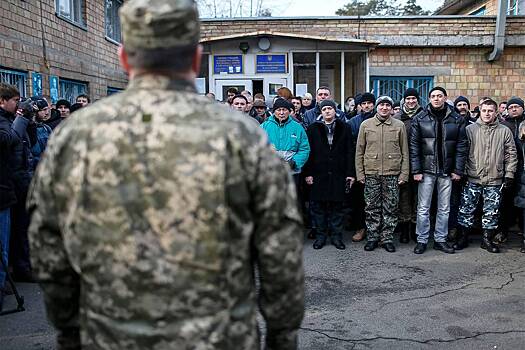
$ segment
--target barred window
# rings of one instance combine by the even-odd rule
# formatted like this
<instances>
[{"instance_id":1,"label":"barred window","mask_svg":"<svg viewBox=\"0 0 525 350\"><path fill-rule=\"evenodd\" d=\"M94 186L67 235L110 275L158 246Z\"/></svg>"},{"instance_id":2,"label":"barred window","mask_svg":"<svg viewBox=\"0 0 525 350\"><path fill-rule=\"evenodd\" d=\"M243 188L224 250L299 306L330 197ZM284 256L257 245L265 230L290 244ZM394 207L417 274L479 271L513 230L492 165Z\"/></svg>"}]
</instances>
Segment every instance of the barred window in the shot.
<instances>
[{"instance_id":1,"label":"barred window","mask_svg":"<svg viewBox=\"0 0 525 350\"><path fill-rule=\"evenodd\" d=\"M400 101L403 97L404 91L409 88L414 88L419 92L421 105L422 107L428 103L428 95L433 86L433 77L371 77L371 86L376 97L386 95L391 97L395 101Z\"/></svg>"},{"instance_id":2,"label":"barred window","mask_svg":"<svg viewBox=\"0 0 525 350\"><path fill-rule=\"evenodd\" d=\"M19 71L0 68L0 82L16 86L20 93L22 97L27 97L27 73Z\"/></svg>"},{"instance_id":3,"label":"barred window","mask_svg":"<svg viewBox=\"0 0 525 350\"><path fill-rule=\"evenodd\" d=\"M63 18L69 21L82 27L85 27L85 0L56 0L56 12L58 16Z\"/></svg>"},{"instance_id":4,"label":"barred window","mask_svg":"<svg viewBox=\"0 0 525 350\"><path fill-rule=\"evenodd\" d=\"M124 0L105 0L105 33L106 37L118 43L122 42L121 41L121 32L119 16L118 15L118 11L122 4Z\"/></svg>"},{"instance_id":5,"label":"barred window","mask_svg":"<svg viewBox=\"0 0 525 350\"><path fill-rule=\"evenodd\" d=\"M67 99L71 104L75 103L76 97L81 94L87 94L88 88L87 83L71 80L60 78L59 81L59 95L61 99Z\"/></svg>"}]
</instances>

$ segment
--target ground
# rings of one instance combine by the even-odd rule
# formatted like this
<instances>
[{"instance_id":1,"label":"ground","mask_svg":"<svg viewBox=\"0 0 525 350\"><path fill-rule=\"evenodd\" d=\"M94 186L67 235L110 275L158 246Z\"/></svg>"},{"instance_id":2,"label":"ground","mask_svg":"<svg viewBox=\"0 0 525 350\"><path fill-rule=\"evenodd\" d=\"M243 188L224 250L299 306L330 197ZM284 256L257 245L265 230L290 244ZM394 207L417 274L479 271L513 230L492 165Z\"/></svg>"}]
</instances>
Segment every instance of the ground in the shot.
<instances>
[{"instance_id":1,"label":"ground","mask_svg":"<svg viewBox=\"0 0 525 350\"><path fill-rule=\"evenodd\" d=\"M380 248L373 252L364 252L362 243L347 243L347 250L340 251L329 245L318 251L312 250L311 241L306 241L304 253L306 276L306 313L300 332L300 350L352 349L525 349L525 255L519 252L519 236L513 235L500 254L491 254L479 248L480 237L474 237L470 247L451 256L430 248L424 255L412 254L413 244L399 245L396 253L388 253ZM0 342L2 350L54 349L54 334L45 317L41 292L36 284L19 284L20 291L25 296L27 311L0 317ZM13 298L9 297L8 306L13 304Z\"/></svg>"}]
</instances>

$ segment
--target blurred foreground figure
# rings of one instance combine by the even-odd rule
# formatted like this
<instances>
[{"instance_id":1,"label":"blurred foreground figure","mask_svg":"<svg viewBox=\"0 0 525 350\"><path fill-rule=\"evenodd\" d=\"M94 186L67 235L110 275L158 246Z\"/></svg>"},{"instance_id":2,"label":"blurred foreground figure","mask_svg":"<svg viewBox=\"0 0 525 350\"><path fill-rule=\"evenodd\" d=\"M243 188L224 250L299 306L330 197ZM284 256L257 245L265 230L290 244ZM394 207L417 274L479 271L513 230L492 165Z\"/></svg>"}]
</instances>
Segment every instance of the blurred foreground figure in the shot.
<instances>
[{"instance_id":1,"label":"blurred foreground figure","mask_svg":"<svg viewBox=\"0 0 525 350\"><path fill-rule=\"evenodd\" d=\"M123 39L120 57L123 68L129 73L130 83L125 91L77 111L58 127L39 166L29 202L32 219L30 230L35 274L44 291L48 316L58 330L58 349L258 349L260 345L256 316L258 305L267 325L266 349L297 349L297 328L303 317L304 303L301 224L291 177L286 167L271 148L263 130L246 117L197 94L193 82L199 69L201 56L198 15L194 0L128 0L120 9ZM259 278L260 292L256 295L256 278Z\"/></svg>"}]
</instances>

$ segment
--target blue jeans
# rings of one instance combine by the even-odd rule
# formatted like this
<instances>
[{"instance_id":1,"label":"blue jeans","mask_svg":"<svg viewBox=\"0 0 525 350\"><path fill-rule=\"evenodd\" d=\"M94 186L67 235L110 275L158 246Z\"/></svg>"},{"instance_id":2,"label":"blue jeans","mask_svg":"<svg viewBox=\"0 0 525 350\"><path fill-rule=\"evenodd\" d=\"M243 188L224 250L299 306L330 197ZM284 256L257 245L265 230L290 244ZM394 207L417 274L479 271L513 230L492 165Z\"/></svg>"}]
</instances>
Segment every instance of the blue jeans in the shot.
<instances>
[{"instance_id":1,"label":"blue jeans","mask_svg":"<svg viewBox=\"0 0 525 350\"><path fill-rule=\"evenodd\" d=\"M0 210L0 242L2 249L2 254L1 258L2 258L6 268L8 265L9 241L10 235L10 209ZM6 276L6 272L3 266L0 264L0 288L4 287Z\"/></svg>"},{"instance_id":2,"label":"blue jeans","mask_svg":"<svg viewBox=\"0 0 525 350\"><path fill-rule=\"evenodd\" d=\"M418 237L417 240L420 243L427 243L430 235L430 211L434 187L437 186L437 207L436 220L434 234L434 242L446 242L446 238L448 234L448 224L450 208L450 200L452 185L450 176L438 176L424 173L422 181L418 184L418 200L417 215L416 232Z\"/></svg>"}]
</instances>

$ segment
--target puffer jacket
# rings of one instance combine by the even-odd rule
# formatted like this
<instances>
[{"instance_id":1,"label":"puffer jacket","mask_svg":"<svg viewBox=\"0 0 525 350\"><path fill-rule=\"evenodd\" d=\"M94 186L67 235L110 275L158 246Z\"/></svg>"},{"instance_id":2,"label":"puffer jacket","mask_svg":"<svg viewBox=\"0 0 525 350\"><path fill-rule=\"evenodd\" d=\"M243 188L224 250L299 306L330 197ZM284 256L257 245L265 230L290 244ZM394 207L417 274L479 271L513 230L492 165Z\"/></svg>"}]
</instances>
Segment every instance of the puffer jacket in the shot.
<instances>
[{"instance_id":1,"label":"puffer jacket","mask_svg":"<svg viewBox=\"0 0 525 350\"><path fill-rule=\"evenodd\" d=\"M438 123L437 118L433 113L429 104L426 108L415 116L412 121L409 142L411 169L412 174L421 174L426 173L435 175L439 175L438 151L442 152L443 166L442 173L446 175L453 173L460 175L464 174L465 163L468 152L468 144L465 133L466 121L451 109L447 107L446 112L441 124L442 128L441 132L442 138L442 149L438 150L438 144L437 140L438 130Z\"/></svg>"},{"instance_id":2,"label":"puffer jacket","mask_svg":"<svg viewBox=\"0 0 525 350\"><path fill-rule=\"evenodd\" d=\"M469 155L467 159L465 172L470 182L485 185L502 185L504 178L514 178L514 174L517 166L517 160L516 149L512 133L508 128L500 124L497 118L492 124L486 124L479 117L477 122L468 126L466 129L467 138L469 143Z\"/></svg>"},{"instance_id":3,"label":"puffer jacket","mask_svg":"<svg viewBox=\"0 0 525 350\"><path fill-rule=\"evenodd\" d=\"M299 173L308 159L310 151L310 147L306 133L302 125L297 122L290 117L283 123L280 123L273 114L261 126L267 133L270 142L275 148L277 152L283 160L288 161L289 159L293 159L295 163L294 173Z\"/></svg>"}]
</instances>

